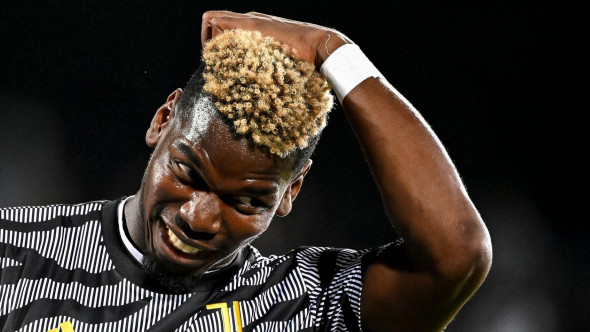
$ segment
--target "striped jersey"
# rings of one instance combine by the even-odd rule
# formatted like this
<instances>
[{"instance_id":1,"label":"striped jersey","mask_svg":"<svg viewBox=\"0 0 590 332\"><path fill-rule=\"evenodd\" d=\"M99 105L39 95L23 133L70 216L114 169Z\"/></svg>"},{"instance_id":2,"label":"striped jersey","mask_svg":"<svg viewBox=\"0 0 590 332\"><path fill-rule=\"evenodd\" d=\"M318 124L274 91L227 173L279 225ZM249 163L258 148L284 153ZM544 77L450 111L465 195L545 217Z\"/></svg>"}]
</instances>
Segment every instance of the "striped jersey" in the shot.
<instances>
[{"instance_id":1,"label":"striped jersey","mask_svg":"<svg viewBox=\"0 0 590 332\"><path fill-rule=\"evenodd\" d=\"M360 300L363 275L377 254L376 250L361 251L315 247L301 247L281 256L263 257L254 247L246 246L231 265L204 275L193 293L175 294L166 291L145 273L138 262L131 256L122 242L117 225L117 201L93 202L75 205L56 205L41 207L23 207L0 209L0 330L29 332L138 331L217 331L228 332L253 331L361 331Z\"/></svg>"}]
</instances>

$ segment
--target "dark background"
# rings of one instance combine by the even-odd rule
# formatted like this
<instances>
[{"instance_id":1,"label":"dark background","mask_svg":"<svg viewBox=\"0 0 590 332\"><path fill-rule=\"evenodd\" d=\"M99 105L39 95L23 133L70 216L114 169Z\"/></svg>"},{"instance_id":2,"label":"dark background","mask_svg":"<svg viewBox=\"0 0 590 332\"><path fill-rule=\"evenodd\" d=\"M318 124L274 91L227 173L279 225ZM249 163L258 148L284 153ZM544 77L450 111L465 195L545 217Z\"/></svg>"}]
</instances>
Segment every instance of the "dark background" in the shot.
<instances>
[{"instance_id":1,"label":"dark background","mask_svg":"<svg viewBox=\"0 0 590 332\"><path fill-rule=\"evenodd\" d=\"M142 139L153 114L174 88L184 86L200 57L200 17L206 9L226 9L241 12L253 10L333 27L353 39L393 84L420 110L447 148L490 231L494 246L494 264L487 281L451 324L447 331L589 331L590 323L588 220L582 209L586 208L585 177L587 146L583 130L588 109L582 94L586 81L587 57L581 53L589 41L582 9L541 3L482 2L448 5L441 2L359 2L307 1L263 1L210 2L92 1L24 1L0 1L0 206L82 202L131 195L137 190L150 152ZM371 176L339 106L335 109L314 157L314 166L291 215L277 220L256 244L265 254L282 253L297 245L318 245L361 248L384 244L393 236Z\"/></svg>"}]
</instances>

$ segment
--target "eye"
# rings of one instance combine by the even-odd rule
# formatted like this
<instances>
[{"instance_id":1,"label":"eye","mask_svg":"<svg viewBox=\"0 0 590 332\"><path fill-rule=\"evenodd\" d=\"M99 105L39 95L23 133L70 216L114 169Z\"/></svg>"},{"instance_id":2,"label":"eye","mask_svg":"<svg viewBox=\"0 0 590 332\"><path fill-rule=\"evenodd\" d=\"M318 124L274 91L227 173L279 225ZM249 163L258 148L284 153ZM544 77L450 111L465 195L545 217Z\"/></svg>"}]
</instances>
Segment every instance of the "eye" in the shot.
<instances>
[{"instance_id":1,"label":"eye","mask_svg":"<svg viewBox=\"0 0 590 332\"><path fill-rule=\"evenodd\" d=\"M265 212L269 210L269 206L265 203L258 199L254 197L244 196L237 196L233 198L234 202L234 208L239 212L243 214L250 215L260 214Z\"/></svg>"},{"instance_id":2,"label":"eye","mask_svg":"<svg viewBox=\"0 0 590 332\"><path fill-rule=\"evenodd\" d=\"M252 207L252 198L250 197L244 196L240 196L236 198L240 203L245 205L249 207Z\"/></svg>"},{"instance_id":3,"label":"eye","mask_svg":"<svg viewBox=\"0 0 590 332\"><path fill-rule=\"evenodd\" d=\"M190 167L185 164L181 163L182 162L175 161L175 162L178 167L184 174L189 175L191 175L190 174L192 170Z\"/></svg>"},{"instance_id":4,"label":"eye","mask_svg":"<svg viewBox=\"0 0 590 332\"><path fill-rule=\"evenodd\" d=\"M193 182L193 178L194 172L191 167L175 159L171 159L171 166L173 173L178 179L184 183L188 183L189 184Z\"/></svg>"}]
</instances>

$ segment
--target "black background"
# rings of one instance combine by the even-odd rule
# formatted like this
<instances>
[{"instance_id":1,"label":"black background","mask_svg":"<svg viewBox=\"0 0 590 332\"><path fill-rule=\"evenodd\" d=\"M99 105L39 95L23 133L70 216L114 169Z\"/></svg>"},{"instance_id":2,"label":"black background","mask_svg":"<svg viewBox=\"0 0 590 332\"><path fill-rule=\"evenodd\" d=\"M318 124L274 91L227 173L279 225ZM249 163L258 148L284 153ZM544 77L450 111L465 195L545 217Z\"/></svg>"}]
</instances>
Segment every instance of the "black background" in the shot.
<instances>
[{"instance_id":1,"label":"black background","mask_svg":"<svg viewBox=\"0 0 590 332\"><path fill-rule=\"evenodd\" d=\"M357 43L390 81L420 110L447 148L490 231L494 245L494 264L487 281L450 326L448 331L587 331L590 325L588 220L582 211L586 205L585 176L587 148L584 116L588 111L585 96L587 58L582 51L589 42L583 9L535 2L473 2L468 5L437 2L359 2L311 1L280 2L267 0L226 2L108 1L28 1L0 2L0 206L66 203L115 198L136 192L150 152L143 139L153 113L176 87L183 87L198 63L200 52L200 17L206 9L226 9L240 12L257 11L337 28ZM314 157L314 165L290 216L276 220L257 245L265 254L282 253L297 245L318 245L361 248L385 244L392 236L379 196L354 136L338 106L334 110Z\"/></svg>"}]
</instances>

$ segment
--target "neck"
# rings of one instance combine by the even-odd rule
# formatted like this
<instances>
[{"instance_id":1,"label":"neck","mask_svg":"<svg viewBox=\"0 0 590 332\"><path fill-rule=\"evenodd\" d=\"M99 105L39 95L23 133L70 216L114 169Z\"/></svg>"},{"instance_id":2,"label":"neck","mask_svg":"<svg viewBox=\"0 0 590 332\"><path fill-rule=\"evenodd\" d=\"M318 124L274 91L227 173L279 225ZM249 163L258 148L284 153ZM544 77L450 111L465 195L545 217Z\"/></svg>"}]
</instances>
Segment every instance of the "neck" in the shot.
<instances>
[{"instance_id":1,"label":"neck","mask_svg":"<svg viewBox=\"0 0 590 332\"><path fill-rule=\"evenodd\" d=\"M140 197L141 197L141 192L138 192L136 195L127 201L124 207L124 221L131 238L131 239L136 246L142 250L146 250L145 235L145 223L142 217Z\"/></svg>"}]
</instances>

